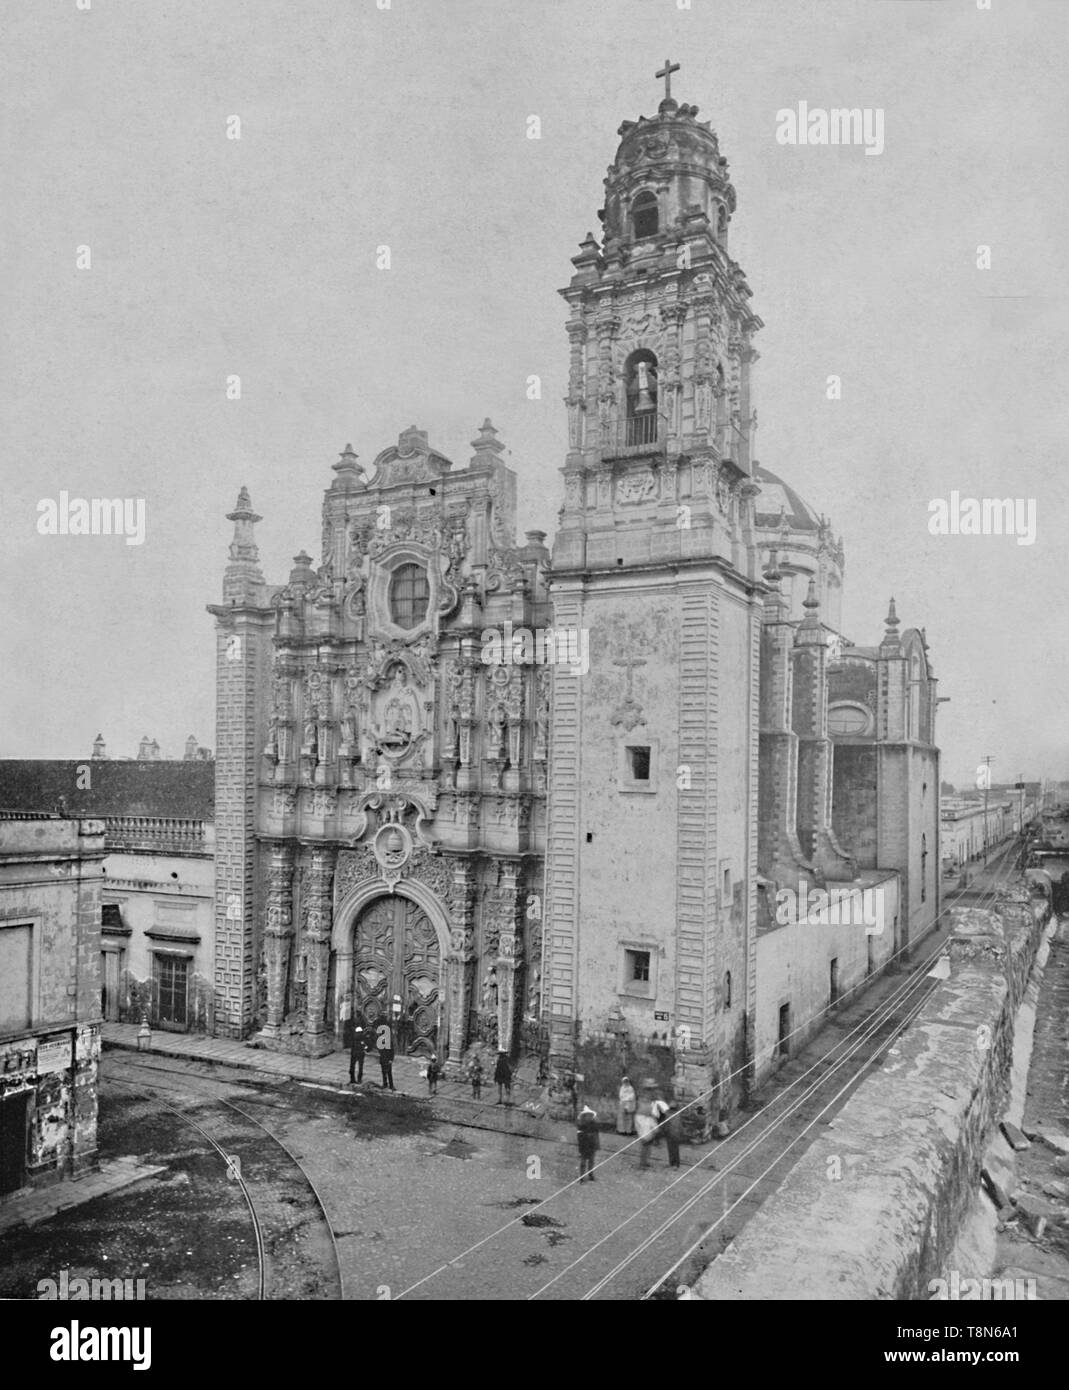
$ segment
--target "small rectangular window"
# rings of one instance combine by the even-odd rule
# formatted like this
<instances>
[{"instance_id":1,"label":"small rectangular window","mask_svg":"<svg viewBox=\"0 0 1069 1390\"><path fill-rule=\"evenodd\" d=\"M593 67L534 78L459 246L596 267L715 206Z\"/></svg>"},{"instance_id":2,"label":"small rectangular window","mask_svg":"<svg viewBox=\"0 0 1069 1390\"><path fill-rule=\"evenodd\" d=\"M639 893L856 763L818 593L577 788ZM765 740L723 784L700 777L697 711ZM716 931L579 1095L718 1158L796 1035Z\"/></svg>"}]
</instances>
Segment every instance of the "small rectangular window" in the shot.
<instances>
[{"instance_id":1,"label":"small rectangular window","mask_svg":"<svg viewBox=\"0 0 1069 1390\"><path fill-rule=\"evenodd\" d=\"M625 954L627 962L627 978L629 982L635 982L648 983L650 979L650 953L646 951L627 950Z\"/></svg>"},{"instance_id":2,"label":"small rectangular window","mask_svg":"<svg viewBox=\"0 0 1069 1390\"><path fill-rule=\"evenodd\" d=\"M649 781L650 775L650 746L631 746L626 749L628 761L628 768L631 778L636 781Z\"/></svg>"}]
</instances>

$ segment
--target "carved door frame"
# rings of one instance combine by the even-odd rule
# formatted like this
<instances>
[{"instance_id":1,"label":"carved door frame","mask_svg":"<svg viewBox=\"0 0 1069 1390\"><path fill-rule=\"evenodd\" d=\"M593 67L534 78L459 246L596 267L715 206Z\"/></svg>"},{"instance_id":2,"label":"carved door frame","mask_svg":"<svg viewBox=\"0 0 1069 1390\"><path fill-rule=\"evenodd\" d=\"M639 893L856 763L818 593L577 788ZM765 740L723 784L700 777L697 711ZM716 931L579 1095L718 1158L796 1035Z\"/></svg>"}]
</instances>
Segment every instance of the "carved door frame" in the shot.
<instances>
[{"instance_id":1,"label":"carved door frame","mask_svg":"<svg viewBox=\"0 0 1069 1390\"><path fill-rule=\"evenodd\" d=\"M437 940L439 970L437 994L440 1020L435 1049L440 1059L447 1055L449 1039L448 977L450 946L450 921L447 911L434 891L416 879L403 879L392 885L380 877L364 881L348 892L335 906L332 940L332 953L335 963L334 1012L336 1041L339 1047L346 1045L345 1032L354 995L353 978L357 925L364 912L378 899L393 897L404 899L418 907L434 929Z\"/></svg>"}]
</instances>

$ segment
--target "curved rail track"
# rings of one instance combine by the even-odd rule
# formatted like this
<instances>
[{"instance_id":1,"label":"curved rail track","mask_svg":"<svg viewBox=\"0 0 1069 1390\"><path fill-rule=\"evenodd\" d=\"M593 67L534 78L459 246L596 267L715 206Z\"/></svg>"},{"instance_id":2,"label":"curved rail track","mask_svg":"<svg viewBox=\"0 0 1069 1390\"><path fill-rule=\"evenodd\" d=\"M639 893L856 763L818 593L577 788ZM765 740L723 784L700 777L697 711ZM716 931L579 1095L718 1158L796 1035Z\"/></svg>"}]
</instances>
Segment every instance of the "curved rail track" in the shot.
<instances>
[{"instance_id":1,"label":"curved rail track","mask_svg":"<svg viewBox=\"0 0 1069 1390\"><path fill-rule=\"evenodd\" d=\"M205 1126L206 1114L198 1107L196 1114L163 1098L161 1091L198 1096L207 1106L224 1109L264 1135L284 1154L289 1173L296 1173L312 1197L311 1207L329 1238L332 1260L326 1281L337 1287L332 1297L342 1300L345 1296L343 1268L338 1249L336 1235L318 1187L289 1146L263 1122L230 1099L198 1089L199 1085L228 1086L234 1084L201 1076L177 1075L175 1084L168 1084L159 1078L164 1069L122 1058L116 1061L119 1069L151 1074L151 1079L139 1077L135 1082L109 1072L108 1083L119 1085L166 1110L196 1131L224 1163L227 1176L238 1184L249 1212L257 1253L257 1300L289 1296L274 1291L273 1285L283 1283L283 1268L288 1257L274 1247L292 1233L292 1221L284 1222L277 1217L265 1214L272 1203L267 1194L255 1191L259 1179L250 1179L248 1156L244 1159L235 1151L234 1135L213 1133ZM238 1139L248 1145L248 1133ZM233 1129L234 1120L228 1120L229 1129Z\"/></svg>"}]
</instances>

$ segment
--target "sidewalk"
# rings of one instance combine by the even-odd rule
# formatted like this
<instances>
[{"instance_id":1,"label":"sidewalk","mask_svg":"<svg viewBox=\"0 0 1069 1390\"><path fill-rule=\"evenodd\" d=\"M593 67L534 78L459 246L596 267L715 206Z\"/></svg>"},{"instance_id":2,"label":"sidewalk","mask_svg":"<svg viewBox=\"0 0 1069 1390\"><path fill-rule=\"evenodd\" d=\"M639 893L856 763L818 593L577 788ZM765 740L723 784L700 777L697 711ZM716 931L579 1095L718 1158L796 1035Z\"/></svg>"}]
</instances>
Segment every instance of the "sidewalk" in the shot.
<instances>
[{"instance_id":1,"label":"sidewalk","mask_svg":"<svg viewBox=\"0 0 1069 1390\"><path fill-rule=\"evenodd\" d=\"M484 1082L481 1101L472 1100L469 1083L441 1080L435 1098L428 1097L426 1080L418 1076L423 1062L418 1058L398 1057L393 1064L397 1097L426 1104L436 1121L575 1146L575 1124L537 1117L522 1108L525 1102L538 1100L542 1092L537 1087L514 1081L512 1105L496 1105L496 1085ZM148 1054L208 1065L236 1068L283 1080L288 1079L342 1093L351 1093L348 1077L348 1054L339 1051L317 1059L275 1052L234 1041L153 1030ZM137 1051L138 1024L103 1023L102 1040L105 1050ZM365 1095L390 1104L393 1094L381 1090L377 1058L372 1054L365 1060L364 1083L358 1089ZM602 1155L622 1148L632 1141L603 1128L600 1133ZM666 1165L667 1157L663 1144L656 1144L650 1157L654 1166ZM632 1152L637 1164L637 1146Z\"/></svg>"},{"instance_id":2,"label":"sidewalk","mask_svg":"<svg viewBox=\"0 0 1069 1390\"><path fill-rule=\"evenodd\" d=\"M134 1156L123 1156L101 1163L100 1167L76 1179L67 1179L45 1188L36 1189L11 1198L0 1204L0 1233L19 1226L33 1226L63 1211L164 1171L163 1167L156 1165L143 1165Z\"/></svg>"},{"instance_id":3,"label":"sidewalk","mask_svg":"<svg viewBox=\"0 0 1069 1390\"><path fill-rule=\"evenodd\" d=\"M392 1068L398 1097L426 1102L437 1120L542 1139L562 1138L574 1142L574 1126L541 1119L522 1109L523 1103L537 1101L540 1089L514 1080L512 1105L496 1105L496 1085L484 1082L481 1101L472 1100L468 1082L440 1080L436 1097L428 1098L426 1080L418 1075L424 1063L421 1058L398 1056ZM347 1052L339 1051L317 1058L271 1051L243 1042L153 1030L149 1054L191 1062L255 1071L262 1076L291 1080L346 1093L350 1092ZM102 1027L103 1048L138 1052L139 1025L105 1022ZM388 1101L392 1094L381 1089L377 1056L372 1053L366 1058L361 1093Z\"/></svg>"}]
</instances>

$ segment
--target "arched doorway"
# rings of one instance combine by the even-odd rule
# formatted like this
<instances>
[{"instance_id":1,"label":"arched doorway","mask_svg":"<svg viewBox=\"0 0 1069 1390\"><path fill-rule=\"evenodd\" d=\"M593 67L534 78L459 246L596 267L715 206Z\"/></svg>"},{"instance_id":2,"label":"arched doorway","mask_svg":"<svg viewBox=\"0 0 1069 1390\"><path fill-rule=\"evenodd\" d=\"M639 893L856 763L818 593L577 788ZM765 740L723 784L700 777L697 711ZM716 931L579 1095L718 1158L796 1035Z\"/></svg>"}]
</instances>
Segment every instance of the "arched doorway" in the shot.
<instances>
[{"instance_id":1,"label":"arched doorway","mask_svg":"<svg viewBox=\"0 0 1069 1390\"><path fill-rule=\"evenodd\" d=\"M427 1055L438 1050L441 955L438 934L431 920L415 901L398 895L384 895L367 904L354 923L351 980L351 1019L368 1029L379 1018L390 1017L394 998L399 996L401 1009L396 1050L406 1053Z\"/></svg>"}]
</instances>

